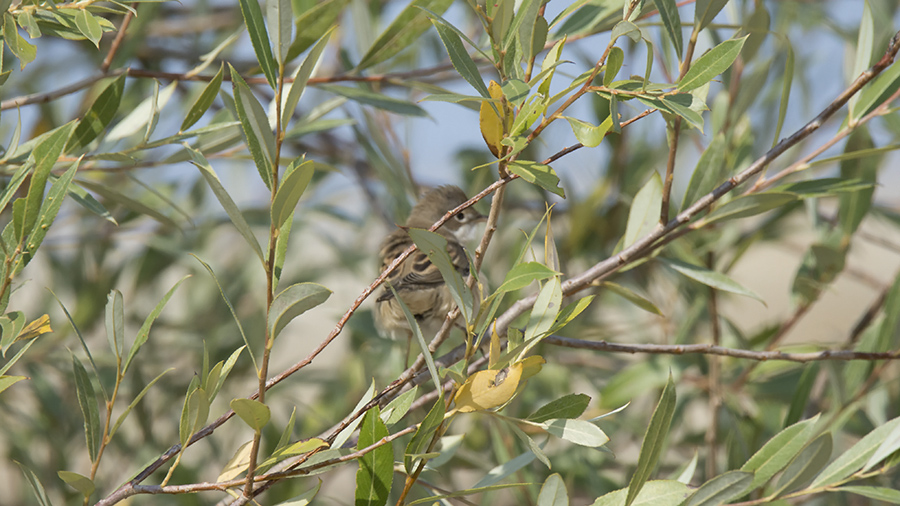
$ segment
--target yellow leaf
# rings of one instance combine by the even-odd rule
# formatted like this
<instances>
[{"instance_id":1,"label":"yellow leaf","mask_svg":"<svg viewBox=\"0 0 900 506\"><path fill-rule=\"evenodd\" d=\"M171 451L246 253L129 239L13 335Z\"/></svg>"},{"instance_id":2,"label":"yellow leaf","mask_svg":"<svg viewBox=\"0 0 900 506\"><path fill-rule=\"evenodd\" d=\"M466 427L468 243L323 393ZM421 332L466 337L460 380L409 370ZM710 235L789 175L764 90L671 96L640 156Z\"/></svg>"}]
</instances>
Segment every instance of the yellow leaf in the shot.
<instances>
[{"instance_id":1,"label":"yellow leaf","mask_svg":"<svg viewBox=\"0 0 900 506\"><path fill-rule=\"evenodd\" d=\"M488 91L494 102L481 102L479 120L482 135L487 145L494 156L499 158L502 147L501 142L508 130L507 125L511 115L501 87L496 81L490 80ZM502 119L498 114L498 110L503 115Z\"/></svg>"},{"instance_id":2,"label":"yellow leaf","mask_svg":"<svg viewBox=\"0 0 900 506\"><path fill-rule=\"evenodd\" d=\"M500 356L501 348L500 343L499 336L496 330L496 320L495 320L491 337L490 345L489 350L489 368L493 368L498 361Z\"/></svg>"},{"instance_id":3,"label":"yellow leaf","mask_svg":"<svg viewBox=\"0 0 900 506\"><path fill-rule=\"evenodd\" d=\"M44 315L26 325L16 338L16 341L34 339L40 335L52 332L49 321L49 315L45 314Z\"/></svg>"},{"instance_id":4,"label":"yellow leaf","mask_svg":"<svg viewBox=\"0 0 900 506\"><path fill-rule=\"evenodd\" d=\"M516 393L523 380L537 373L545 361L542 357L534 356L500 370L487 370L477 372L469 377L456 395L455 402L459 412L470 412L489 409L506 404Z\"/></svg>"}]
</instances>

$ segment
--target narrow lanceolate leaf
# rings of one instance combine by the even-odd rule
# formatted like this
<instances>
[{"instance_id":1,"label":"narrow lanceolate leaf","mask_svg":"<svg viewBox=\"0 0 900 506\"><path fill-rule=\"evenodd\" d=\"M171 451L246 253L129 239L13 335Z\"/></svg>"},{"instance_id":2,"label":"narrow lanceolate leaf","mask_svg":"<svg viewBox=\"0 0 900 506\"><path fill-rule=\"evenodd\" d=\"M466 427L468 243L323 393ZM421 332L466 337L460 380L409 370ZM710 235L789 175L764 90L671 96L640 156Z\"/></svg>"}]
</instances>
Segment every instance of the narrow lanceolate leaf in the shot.
<instances>
[{"instance_id":1,"label":"narrow lanceolate leaf","mask_svg":"<svg viewBox=\"0 0 900 506\"><path fill-rule=\"evenodd\" d=\"M133 409L143 398L154 384L166 374L175 368L169 368L159 374L145 386L120 415L110 431L108 436L111 440L118 429Z\"/></svg>"},{"instance_id":2,"label":"narrow lanceolate leaf","mask_svg":"<svg viewBox=\"0 0 900 506\"><path fill-rule=\"evenodd\" d=\"M507 273L505 280L497 290L498 293L511 292L525 287L537 280L542 280L559 274L559 273L537 262L529 262L517 265Z\"/></svg>"},{"instance_id":3,"label":"narrow lanceolate leaf","mask_svg":"<svg viewBox=\"0 0 900 506\"><path fill-rule=\"evenodd\" d=\"M436 19L430 20L436 29L441 40L448 52L451 63L460 75L483 97L490 98L487 86L484 83L480 73L477 67L465 48L459 36L455 31Z\"/></svg>"},{"instance_id":4,"label":"narrow lanceolate leaf","mask_svg":"<svg viewBox=\"0 0 900 506\"><path fill-rule=\"evenodd\" d=\"M695 4L695 25L697 30L701 30L710 24L716 16L724 7L728 2L728 0L697 0Z\"/></svg>"},{"instance_id":5,"label":"narrow lanceolate leaf","mask_svg":"<svg viewBox=\"0 0 900 506\"><path fill-rule=\"evenodd\" d=\"M679 61L682 59L683 43L681 21L675 0L654 0L654 4L659 12L661 20L666 30L666 32L674 47Z\"/></svg>"},{"instance_id":6,"label":"narrow lanceolate leaf","mask_svg":"<svg viewBox=\"0 0 900 506\"><path fill-rule=\"evenodd\" d=\"M75 12L74 18L75 24L79 31L99 49L99 43L102 36L102 30L99 21L89 12L85 9L80 9Z\"/></svg>"},{"instance_id":7,"label":"narrow lanceolate leaf","mask_svg":"<svg viewBox=\"0 0 900 506\"><path fill-rule=\"evenodd\" d=\"M260 66L268 82L273 89L276 87L277 77L277 65L274 59L270 45L269 38L264 24L262 11L257 0L239 0L241 12L248 30L253 48Z\"/></svg>"},{"instance_id":8,"label":"narrow lanceolate leaf","mask_svg":"<svg viewBox=\"0 0 900 506\"><path fill-rule=\"evenodd\" d=\"M424 453L434 434L442 423L445 412L445 405L443 397L443 390L429 412L420 424L417 430L407 446L405 451L404 462L405 469L410 473L413 471L414 460L413 455L419 455Z\"/></svg>"},{"instance_id":9,"label":"narrow lanceolate leaf","mask_svg":"<svg viewBox=\"0 0 900 506\"><path fill-rule=\"evenodd\" d=\"M108 296L108 302L106 307L105 320L107 336L110 347L117 359L121 359L124 353L124 304L122 292L113 289Z\"/></svg>"},{"instance_id":10,"label":"narrow lanceolate leaf","mask_svg":"<svg viewBox=\"0 0 900 506\"><path fill-rule=\"evenodd\" d=\"M598 427L592 423L584 420L562 419L551 419L539 425L549 433L555 436L582 446L591 447L598 447L604 445L609 441L609 437Z\"/></svg>"},{"instance_id":11,"label":"narrow lanceolate leaf","mask_svg":"<svg viewBox=\"0 0 900 506\"><path fill-rule=\"evenodd\" d=\"M288 53L288 60L292 60L319 40L330 30L334 27L343 10L351 0L325 0L315 4L304 12L297 12L295 38Z\"/></svg>"},{"instance_id":12,"label":"narrow lanceolate leaf","mask_svg":"<svg viewBox=\"0 0 900 506\"><path fill-rule=\"evenodd\" d=\"M69 169L52 184L42 204L36 221L25 242L26 250L22 257L22 262L17 265L16 269L20 269L30 261L41 244L58 213L68 189L81 161L80 158L71 164Z\"/></svg>"},{"instance_id":13,"label":"narrow lanceolate leaf","mask_svg":"<svg viewBox=\"0 0 900 506\"><path fill-rule=\"evenodd\" d=\"M281 292L274 299L270 308L268 317L269 335L273 337L277 336L281 329L295 317L319 305L329 298L332 292L323 286L315 283L306 282L292 285Z\"/></svg>"},{"instance_id":14,"label":"narrow lanceolate leaf","mask_svg":"<svg viewBox=\"0 0 900 506\"><path fill-rule=\"evenodd\" d=\"M750 297L760 301L764 302L762 298L754 292L744 287L726 275L718 272L712 271L702 267L672 259L660 259L664 264L684 275L699 282L716 289Z\"/></svg>"},{"instance_id":15,"label":"narrow lanceolate leaf","mask_svg":"<svg viewBox=\"0 0 900 506\"><path fill-rule=\"evenodd\" d=\"M527 418L527 420L538 423L544 422L552 418L561 419L573 419L582 415L586 409L590 401L590 396L583 394L570 394L555 400L541 407Z\"/></svg>"},{"instance_id":16,"label":"narrow lanceolate leaf","mask_svg":"<svg viewBox=\"0 0 900 506\"><path fill-rule=\"evenodd\" d=\"M640 238L653 231L659 222L659 215L662 199L662 180L657 172L653 172L649 180L636 194L630 210L626 226L626 231L622 243L623 248L630 246Z\"/></svg>"},{"instance_id":17,"label":"narrow lanceolate leaf","mask_svg":"<svg viewBox=\"0 0 900 506\"><path fill-rule=\"evenodd\" d=\"M817 488L840 482L861 469L890 434L900 428L900 416L871 431L845 452L838 457L816 477L810 487Z\"/></svg>"},{"instance_id":18,"label":"narrow lanceolate leaf","mask_svg":"<svg viewBox=\"0 0 900 506\"><path fill-rule=\"evenodd\" d=\"M797 195L789 193L771 192L757 193L740 196L716 208L706 219L708 223L719 221L738 219L753 216L768 211L779 208L793 201L797 200Z\"/></svg>"},{"instance_id":19,"label":"narrow lanceolate leaf","mask_svg":"<svg viewBox=\"0 0 900 506\"><path fill-rule=\"evenodd\" d=\"M84 147L99 136L110 123L119 107L124 88L126 76L123 74L110 83L100 94L79 122L66 147L67 152Z\"/></svg>"},{"instance_id":20,"label":"narrow lanceolate leaf","mask_svg":"<svg viewBox=\"0 0 900 506\"><path fill-rule=\"evenodd\" d=\"M97 403L97 399L90 378L81 362L73 355L72 357L77 399L84 418L85 433L90 460L95 463L100 448L101 440L103 436L100 424L99 411Z\"/></svg>"},{"instance_id":21,"label":"narrow lanceolate leaf","mask_svg":"<svg viewBox=\"0 0 900 506\"><path fill-rule=\"evenodd\" d=\"M2 392L16 383L29 378L22 376L12 376L0 375L0 394Z\"/></svg>"},{"instance_id":22,"label":"narrow lanceolate leaf","mask_svg":"<svg viewBox=\"0 0 900 506\"><path fill-rule=\"evenodd\" d=\"M829 490L835 492L846 492L881 501L891 504L900 504L900 490L891 488L871 486L845 486Z\"/></svg>"},{"instance_id":23,"label":"narrow lanceolate leaf","mask_svg":"<svg viewBox=\"0 0 900 506\"><path fill-rule=\"evenodd\" d=\"M879 464L899 449L900 449L900 427L895 427L887 436L884 441L880 444L861 470L863 472L869 471Z\"/></svg>"},{"instance_id":24,"label":"narrow lanceolate leaf","mask_svg":"<svg viewBox=\"0 0 900 506\"><path fill-rule=\"evenodd\" d=\"M216 480L217 482L228 481L236 478L245 472L249 465L252 448L252 440L244 443L237 449L222 470Z\"/></svg>"},{"instance_id":25,"label":"narrow lanceolate leaf","mask_svg":"<svg viewBox=\"0 0 900 506\"><path fill-rule=\"evenodd\" d=\"M291 215L314 174L314 163L311 159L304 162L298 157L285 172L285 176L278 189L271 209L272 221L276 228L280 228Z\"/></svg>"},{"instance_id":26,"label":"narrow lanceolate leaf","mask_svg":"<svg viewBox=\"0 0 900 506\"><path fill-rule=\"evenodd\" d=\"M292 76L293 80L288 90L282 112L282 128L286 128L290 121L311 75L315 68L323 52L326 47L333 29L329 29L316 43L302 63L295 71Z\"/></svg>"},{"instance_id":27,"label":"narrow lanceolate leaf","mask_svg":"<svg viewBox=\"0 0 900 506\"><path fill-rule=\"evenodd\" d=\"M551 166L534 162L525 160L516 160L508 165L509 170L523 179L565 199L565 191L559 185L559 178Z\"/></svg>"},{"instance_id":28,"label":"narrow lanceolate leaf","mask_svg":"<svg viewBox=\"0 0 900 506\"><path fill-rule=\"evenodd\" d=\"M193 390L185 400L179 426L180 445L184 448L192 435L204 425L209 413L209 401L206 392L201 387Z\"/></svg>"},{"instance_id":29,"label":"narrow lanceolate leaf","mask_svg":"<svg viewBox=\"0 0 900 506\"><path fill-rule=\"evenodd\" d=\"M267 424L271 417L271 412L268 406L258 401L251 399L242 398L232 400L230 406L243 421L255 431L259 432Z\"/></svg>"},{"instance_id":30,"label":"narrow lanceolate leaf","mask_svg":"<svg viewBox=\"0 0 900 506\"><path fill-rule=\"evenodd\" d=\"M561 283L559 276L554 276L545 283L538 296L533 307L527 326L525 334L526 341L542 337L553 325L560 311L562 299ZM536 344L535 342L524 350L520 356L524 357L528 350Z\"/></svg>"},{"instance_id":31,"label":"narrow lanceolate leaf","mask_svg":"<svg viewBox=\"0 0 900 506\"><path fill-rule=\"evenodd\" d=\"M562 478L558 473L554 473L547 478L543 484L537 499L537 506L569 506L569 500L564 482Z\"/></svg>"},{"instance_id":32,"label":"narrow lanceolate leaf","mask_svg":"<svg viewBox=\"0 0 900 506\"><path fill-rule=\"evenodd\" d=\"M777 494L790 493L800 489L819 473L826 464L831 454L833 445L831 434L826 432L821 434L802 450L797 455L787 466L778 481Z\"/></svg>"},{"instance_id":33,"label":"narrow lanceolate leaf","mask_svg":"<svg viewBox=\"0 0 900 506\"><path fill-rule=\"evenodd\" d=\"M413 103L370 91L361 88L331 85L321 85L318 88L344 97L362 104L371 106L397 114L416 117L424 117L428 114L420 107Z\"/></svg>"},{"instance_id":34,"label":"narrow lanceolate leaf","mask_svg":"<svg viewBox=\"0 0 900 506\"><path fill-rule=\"evenodd\" d=\"M900 86L900 66L892 65L884 71L872 82L864 88L859 95L859 99L852 110L852 119L859 119L867 115L887 100Z\"/></svg>"},{"instance_id":35,"label":"narrow lanceolate leaf","mask_svg":"<svg viewBox=\"0 0 900 506\"><path fill-rule=\"evenodd\" d=\"M687 502L686 506L718 506L726 503L744 494L747 490L753 480L753 474L748 472L740 471L730 471L721 475L714 477L702 485L690 498Z\"/></svg>"},{"instance_id":36,"label":"narrow lanceolate leaf","mask_svg":"<svg viewBox=\"0 0 900 506\"><path fill-rule=\"evenodd\" d=\"M204 89L190 108L180 128L182 132L186 130L197 122L209 108L212 104L218 93L224 76L224 63L222 63L219 70L210 82L204 88Z\"/></svg>"},{"instance_id":37,"label":"narrow lanceolate leaf","mask_svg":"<svg viewBox=\"0 0 900 506\"><path fill-rule=\"evenodd\" d=\"M122 370L123 372L127 371L130 364L142 346L148 340L150 329L175 291L188 276L185 276L174 285L157 304L147 317L138 332L130 349Z\"/></svg>"},{"instance_id":38,"label":"narrow lanceolate leaf","mask_svg":"<svg viewBox=\"0 0 900 506\"><path fill-rule=\"evenodd\" d=\"M359 468L356 477L355 506L380 506L385 505L390 492L393 475L393 453L392 444L388 442L365 454L358 459ZM367 411L360 426L360 431L357 446L360 450L372 445L389 435L387 428L381 420L378 405Z\"/></svg>"},{"instance_id":39,"label":"narrow lanceolate leaf","mask_svg":"<svg viewBox=\"0 0 900 506\"><path fill-rule=\"evenodd\" d=\"M690 69L678 83L678 89L685 92L693 90L706 84L729 68L740 53L747 36L738 39L731 39L723 42L700 57L692 64Z\"/></svg>"},{"instance_id":40,"label":"narrow lanceolate leaf","mask_svg":"<svg viewBox=\"0 0 900 506\"><path fill-rule=\"evenodd\" d=\"M686 498L694 491L686 485L674 480L656 480L647 482L632 504L643 506L681 506ZM591 506L622 506L625 502L628 489L621 489L606 494L598 498Z\"/></svg>"},{"instance_id":41,"label":"narrow lanceolate leaf","mask_svg":"<svg viewBox=\"0 0 900 506\"><path fill-rule=\"evenodd\" d=\"M426 9L440 15L447 11L453 0L415 0L406 6L388 27L376 40L364 56L357 67L359 71L391 58L417 41L420 37L432 24L422 9Z\"/></svg>"},{"instance_id":42,"label":"narrow lanceolate leaf","mask_svg":"<svg viewBox=\"0 0 900 506\"><path fill-rule=\"evenodd\" d=\"M26 199L25 216L23 226L24 230L32 230L35 224L44 198L45 186L52 168L57 161L72 132L75 123L71 122L56 129L36 146L29 157L34 166Z\"/></svg>"},{"instance_id":43,"label":"narrow lanceolate leaf","mask_svg":"<svg viewBox=\"0 0 900 506\"><path fill-rule=\"evenodd\" d=\"M268 187L272 188L272 177L275 155L275 141L273 132L270 127L265 110L253 94L249 87L233 67L230 68L233 84L233 89L235 104L245 140L262 179ZM246 2L252 2L256 0L242 0L242 4Z\"/></svg>"},{"instance_id":44,"label":"narrow lanceolate leaf","mask_svg":"<svg viewBox=\"0 0 900 506\"><path fill-rule=\"evenodd\" d=\"M87 498L95 491L95 485L91 479L87 477L77 473L69 471L58 471L59 478L78 491L81 492L84 497Z\"/></svg>"},{"instance_id":45,"label":"narrow lanceolate leaf","mask_svg":"<svg viewBox=\"0 0 900 506\"><path fill-rule=\"evenodd\" d=\"M225 189L220 180L202 154L186 145L185 148L189 153L195 166L197 166L228 215L232 222L251 247L257 254L260 260L264 261L263 253L258 241L249 226L240 210Z\"/></svg>"},{"instance_id":46,"label":"narrow lanceolate leaf","mask_svg":"<svg viewBox=\"0 0 900 506\"><path fill-rule=\"evenodd\" d=\"M681 209L683 210L693 204L701 197L712 191L716 187L724 182L729 170L725 162L726 139L723 133L715 136L701 156L693 172L684 196Z\"/></svg>"},{"instance_id":47,"label":"narrow lanceolate leaf","mask_svg":"<svg viewBox=\"0 0 900 506\"><path fill-rule=\"evenodd\" d=\"M603 282L601 286L620 296L638 307L646 311L659 316L663 316L662 312L649 300L629 289L627 287L610 282Z\"/></svg>"},{"instance_id":48,"label":"narrow lanceolate leaf","mask_svg":"<svg viewBox=\"0 0 900 506\"><path fill-rule=\"evenodd\" d=\"M674 413L676 401L676 395L672 377L670 374L658 404L653 413L642 443L637 468L630 481L624 506L631 506L657 464L665 442Z\"/></svg>"},{"instance_id":49,"label":"narrow lanceolate leaf","mask_svg":"<svg viewBox=\"0 0 900 506\"><path fill-rule=\"evenodd\" d=\"M274 53L275 62L279 67L285 63L292 40L293 13L291 0L267 0L266 5L268 26L271 31L271 36Z\"/></svg>"},{"instance_id":50,"label":"narrow lanceolate leaf","mask_svg":"<svg viewBox=\"0 0 900 506\"><path fill-rule=\"evenodd\" d=\"M17 461L15 461L25 476L40 506L52 506L52 505L43 486L34 472L24 465Z\"/></svg>"}]
</instances>

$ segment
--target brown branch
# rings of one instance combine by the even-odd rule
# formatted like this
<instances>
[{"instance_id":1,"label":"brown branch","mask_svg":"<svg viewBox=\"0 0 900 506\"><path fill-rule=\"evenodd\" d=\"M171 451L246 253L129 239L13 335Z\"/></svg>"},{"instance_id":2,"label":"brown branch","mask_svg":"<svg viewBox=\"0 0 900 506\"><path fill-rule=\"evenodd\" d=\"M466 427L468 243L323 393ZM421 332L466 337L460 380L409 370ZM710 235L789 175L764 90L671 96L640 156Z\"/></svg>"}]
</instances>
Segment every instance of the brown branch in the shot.
<instances>
[{"instance_id":1,"label":"brown branch","mask_svg":"<svg viewBox=\"0 0 900 506\"><path fill-rule=\"evenodd\" d=\"M134 10L129 10L124 16L123 20L106 56L101 65L100 69L103 74L107 73L112 63L112 61L119 49L124 39L126 31L134 15ZM134 9L138 6L136 3L132 3L130 8Z\"/></svg>"}]
</instances>

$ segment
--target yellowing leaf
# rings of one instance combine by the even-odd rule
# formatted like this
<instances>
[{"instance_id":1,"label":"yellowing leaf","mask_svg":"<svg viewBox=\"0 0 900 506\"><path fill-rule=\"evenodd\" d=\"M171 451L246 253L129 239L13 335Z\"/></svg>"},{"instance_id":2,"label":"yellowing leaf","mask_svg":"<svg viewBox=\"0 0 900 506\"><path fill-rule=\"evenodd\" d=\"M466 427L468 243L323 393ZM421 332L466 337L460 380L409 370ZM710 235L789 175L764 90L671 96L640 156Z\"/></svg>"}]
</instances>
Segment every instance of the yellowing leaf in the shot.
<instances>
[{"instance_id":1,"label":"yellowing leaf","mask_svg":"<svg viewBox=\"0 0 900 506\"><path fill-rule=\"evenodd\" d=\"M493 155L499 158L502 147L501 143L508 129L506 126L510 119L510 115L507 103L500 85L495 81L491 80L488 89L490 95L494 102L482 102L480 107L479 122L483 138Z\"/></svg>"},{"instance_id":2,"label":"yellowing leaf","mask_svg":"<svg viewBox=\"0 0 900 506\"><path fill-rule=\"evenodd\" d=\"M49 321L49 315L45 314L44 315L26 325L18 335L15 341L34 339L40 335L52 332Z\"/></svg>"},{"instance_id":3,"label":"yellowing leaf","mask_svg":"<svg viewBox=\"0 0 900 506\"><path fill-rule=\"evenodd\" d=\"M469 377L456 395L455 400L459 412L470 412L489 409L505 404L514 396L521 382L539 371L544 361L540 356L534 356L500 370L487 370L477 372Z\"/></svg>"},{"instance_id":4,"label":"yellowing leaf","mask_svg":"<svg viewBox=\"0 0 900 506\"><path fill-rule=\"evenodd\" d=\"M490 345L489 350L489 367L493 368L498 361L500 356L501 350L499 336L496 330L496 320L495 320L491 337Z\"/></svg>"}]
</instances>

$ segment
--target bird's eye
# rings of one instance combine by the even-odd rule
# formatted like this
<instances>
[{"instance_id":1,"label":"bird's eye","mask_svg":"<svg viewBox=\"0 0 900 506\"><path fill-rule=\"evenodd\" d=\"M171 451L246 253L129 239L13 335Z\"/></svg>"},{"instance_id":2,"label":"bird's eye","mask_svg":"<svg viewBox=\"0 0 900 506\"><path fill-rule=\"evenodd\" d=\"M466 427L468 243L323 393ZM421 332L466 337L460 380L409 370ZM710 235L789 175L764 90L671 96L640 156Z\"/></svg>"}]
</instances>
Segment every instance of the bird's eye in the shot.
<instances>
[{"instance_id":1,"label":"bird's eye","mask_svg":"<svg viewBox=\"0 0 900 506\"><path fill-rule=\"evenodd\" d=\"M456 214L455 218L459 221L463 221L465 218L465 216L463 212L460 212Z\"/></svg>"}]
</instances>

